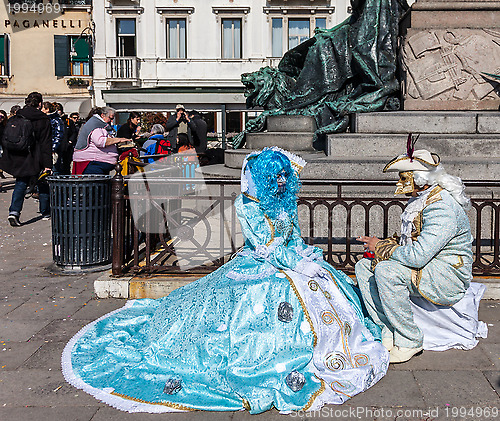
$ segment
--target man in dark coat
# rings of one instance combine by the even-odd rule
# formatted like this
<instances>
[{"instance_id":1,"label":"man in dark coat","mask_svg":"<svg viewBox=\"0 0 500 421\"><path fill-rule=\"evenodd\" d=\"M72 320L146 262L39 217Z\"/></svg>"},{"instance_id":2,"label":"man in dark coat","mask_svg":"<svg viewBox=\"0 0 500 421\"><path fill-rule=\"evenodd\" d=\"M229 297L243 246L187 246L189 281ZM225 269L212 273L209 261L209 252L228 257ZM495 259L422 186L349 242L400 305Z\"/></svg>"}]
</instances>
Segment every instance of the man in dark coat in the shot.
<instances>
[{"instance_id":1,"label":"man in dark coat","mask_svg":"<svg viewBox=\"0 0 500 421\"><path fill-rule=\"evenodd\" d=\"M21 226L19 218L22 210L25 194L28 187L33 178L37 178L42 171L50 171L52 164L52 148L51 125L50 120L46 114L41 111L43 99L41 94L37 92L31 92L25 100L25 107L20 110L16 113L30 120L33 128L34 136L34 144L30 151L26 153L16 153L9 151L4 148L3 154L0 160L0 168L15 177L16 181L12 196L8 219L12 226ZM48 184L44 183L39 185L39 208L43 219L50 219L50 205Z\"/></svg>"},{"instance_id":2,"label":"man in dark coat","mask_svg":"<svg viewBox=\"0 0 500 421\"><path fill-rule=\"evenodd\" d=\"M176 150L177 148L177 137L179 133L186 133L188 137L189 143L194 146L192 133L196 130L195 124L191 121L182 104L178 104L176 107L176 112L170 115L165 126L166 131L168 131L168 136L167 134L166 139L170 141L172 148Z\"/></svg>"},{"instance_id":3,"label":"man in dark coat","mask_svg":"<svg viewBox=\"0 0 500 421\"><path fill-rule=\"evenodd\" d=\"M194 123L195 128L192 131L193 144L198 154L202 154L206 152L207 146L207 124L202 118L198 111L193 110L189 113L189 117L192 123Z\"/></svg>"}]
</instances>

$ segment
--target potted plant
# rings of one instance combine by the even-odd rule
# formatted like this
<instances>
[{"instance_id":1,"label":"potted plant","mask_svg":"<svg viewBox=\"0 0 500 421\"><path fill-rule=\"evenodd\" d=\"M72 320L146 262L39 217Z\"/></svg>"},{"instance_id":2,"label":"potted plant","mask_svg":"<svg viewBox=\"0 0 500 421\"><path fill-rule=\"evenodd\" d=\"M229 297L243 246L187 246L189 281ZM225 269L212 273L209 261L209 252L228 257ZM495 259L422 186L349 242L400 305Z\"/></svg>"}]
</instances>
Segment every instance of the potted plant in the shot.
<instances>
[{"instance_id":1,"label":"potted plant","mask_svg":"<svg viewBox=\"0 0 500 421\"><path fill-rule=\"evenodd\" d=\"M89 86L89 81L85 79L79 78L69 78L67 81L67 85L71 87Z\"/></svg>"}]
</instances>

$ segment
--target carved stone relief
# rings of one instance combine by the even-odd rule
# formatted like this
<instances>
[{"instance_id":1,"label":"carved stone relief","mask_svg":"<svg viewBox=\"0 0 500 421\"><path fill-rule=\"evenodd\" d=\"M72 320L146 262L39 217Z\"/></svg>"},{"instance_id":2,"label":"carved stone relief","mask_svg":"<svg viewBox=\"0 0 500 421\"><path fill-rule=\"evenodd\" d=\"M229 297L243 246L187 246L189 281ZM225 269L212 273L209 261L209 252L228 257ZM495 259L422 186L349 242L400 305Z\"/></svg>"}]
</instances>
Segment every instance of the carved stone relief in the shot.
<instances>
[{"instance_id":1,"label":"carved stone relief","mask_svg":"<svg viewBox=\"0 0 500 421\"><path fill-rule=\"evenodd\" d=\"M434 30L420 31L407 37L403 47L403 66L407 71L407 77L405 91L405 98L419 100L442 101L479 101L489 99L499 100L498 83L484 76L483 73L500 74L500 30L482 29L454 29L452 30Z\"/></svg>"}]
</instances>

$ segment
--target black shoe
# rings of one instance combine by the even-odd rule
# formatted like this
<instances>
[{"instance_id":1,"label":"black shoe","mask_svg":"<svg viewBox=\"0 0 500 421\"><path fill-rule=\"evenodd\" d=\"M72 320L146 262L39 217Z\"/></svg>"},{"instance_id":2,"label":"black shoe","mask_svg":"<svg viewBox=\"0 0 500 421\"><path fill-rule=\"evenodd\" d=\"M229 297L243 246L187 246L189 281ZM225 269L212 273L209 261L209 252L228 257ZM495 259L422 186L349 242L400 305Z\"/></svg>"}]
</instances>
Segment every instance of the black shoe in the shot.
<instances>
[{"instance_id":1,"label":"black shoe","mask_svg":"<svg viewBox=\"0 0 500 421\"><path fill-rule=\"evenodd\" d=\"M44 220L49 220L51 219L51 215L49 214L45 214L47 215L43 215L41 219Z\"/></svg>"},{"instance_id":2,"label":"black shoe","mask_svg":"<svg viewBox=\"0 0 500 421\"><path fill-rule=\"evenodd\" d=\"M16 227L23 225L20 223L19 216L12 214L8 216L8 220L11 226Z\"/></svg>"}]
</instances>

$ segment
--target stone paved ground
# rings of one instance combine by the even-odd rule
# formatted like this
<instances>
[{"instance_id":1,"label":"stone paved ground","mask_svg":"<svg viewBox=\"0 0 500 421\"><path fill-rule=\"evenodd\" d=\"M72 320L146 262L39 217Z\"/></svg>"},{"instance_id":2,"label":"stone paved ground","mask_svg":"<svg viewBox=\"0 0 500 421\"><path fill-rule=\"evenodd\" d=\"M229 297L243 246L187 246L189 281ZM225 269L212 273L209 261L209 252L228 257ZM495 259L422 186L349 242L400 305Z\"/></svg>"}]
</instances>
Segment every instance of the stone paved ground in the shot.
<instances>
[{"instance_id":1,"label":"stone paved ground","mask_svg":"<svg viewBox=\"0 0 500 421\"><path fill-rule=\"evenodd\" d=\"M46 269L51 265L50 221L40 221L36 205L32 199L27 201L21 219L27 224L18 228L11 228L6 221L11 190L0 195L0 420L31 421L66 420L70 421L139 420L200 420L204 421L283 420L289 417L301 419L378 420L484 420L500 420L500 301L482 301L479 316L489 324L489 337L472 351L426 352L407 363L391 367L387 375L375 386L341 406L327 406L319 413L280 415L274 410L254 417L245 412L227 413L213 413L201 412L157 415L124 413L104 405L85 393L65 383L60 368L60 355L67 341L85 324L123 305L125 301L116 299L98 300L93 297L93 283L98 274L71 276L53 275Z\"/></svg>"}]
</instances>

